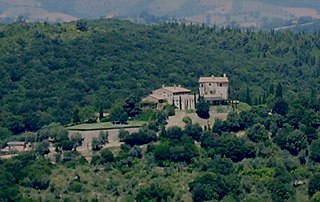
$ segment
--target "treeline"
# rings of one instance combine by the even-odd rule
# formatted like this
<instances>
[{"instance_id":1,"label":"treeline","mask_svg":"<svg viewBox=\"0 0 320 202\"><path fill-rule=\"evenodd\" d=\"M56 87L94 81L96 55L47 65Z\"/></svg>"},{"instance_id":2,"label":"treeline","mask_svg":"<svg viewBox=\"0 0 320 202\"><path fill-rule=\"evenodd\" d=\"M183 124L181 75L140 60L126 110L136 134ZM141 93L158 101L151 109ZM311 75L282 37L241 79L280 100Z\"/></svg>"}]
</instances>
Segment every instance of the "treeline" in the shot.
<instances>
[{"instance_id":1,"label":"treeline","mask_svg":"<svg viewBox=\"0 0 320 202\"><path fill-rule=\"evenodd\" d=\"M0 122L1 130L9 130L5 134L16 134L26 131L34 131L52 122L58 122L62 124L70 124L76 112L80 120L88 120L93 112L106 111L131 96L138 100L163 84L181 84L196 91L198 87L198 77L203 76L228 74L230 82L230 98L248 102L249 95L251 104L261 104L268 103L268 99L272 94L276 85L280 82L288 93L284 95L290 99L311 94L319 95L319 85L320 68L319 59L320 37L319 33L263 32L242 31L225 28L210 27L172 23L152 26L138 25L124 21L106 20L97 20L62 24L34 23L21 22L8 25L0 25Z\"/></svg>"}]
</instances>

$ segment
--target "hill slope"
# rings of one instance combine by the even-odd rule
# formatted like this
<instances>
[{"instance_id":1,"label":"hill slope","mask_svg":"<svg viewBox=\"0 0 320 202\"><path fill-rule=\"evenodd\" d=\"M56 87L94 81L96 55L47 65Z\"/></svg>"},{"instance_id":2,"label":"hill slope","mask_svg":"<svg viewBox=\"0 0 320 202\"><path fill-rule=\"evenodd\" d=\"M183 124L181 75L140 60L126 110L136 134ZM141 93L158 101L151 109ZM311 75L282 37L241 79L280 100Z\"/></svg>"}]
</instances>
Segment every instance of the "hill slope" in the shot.
<instances>
[{"instance_id":1,"label":"hill slope","mask_svg":"<svg viewBox=\"0 0 320 202\"><path fill-rule=\"evenodd\" d=\"M245 0L177 0L172 1L146 0L90 0L72 0L68 1L58 0L54 1L46 0L41 1L37 0L20 1L16 0L13 1L3 0L0 3L0 20L8 22L13 21L20 15L30 20L65 21L73 21L79 18L92 18L105 17L109 18L114 17L121 18L125 18L140 22L155 23L173 19L180 21L203 23L222 25L232 25L237 24L241 26L247 27L251 26L256 27L263 27L264 24L272 23L276 26L279 22L286 23L291 20L296 20L300 17L320 18L320 7L317 1L313 0L306 2L300 2L293 0L283 1Z\"/></svg>"},{"instance_id":2,"label":"hill slope","mask_svg":"<svg viewBox=\"0 0 320 202\"><path fill-rule=\"evenodd\" d=\"M234 30L170 24L155 26L147 26L112 20L101 20L78 23L55 24L51 25L40 23L18 23L10 25L0 25L0 95L0 111L3 115L0 119L0 125L17 133L27 130L35 130L44 125L54 121L66 124L71 122L74 110L78 109L85 114L89 110L96 110L100 107L107 109L111 108L112 104L131 95L141 97L146 95L163 84L180 84L194 90L198 88L198 78L202 76L227 74L231 83L230 98L246 101L248 88L253 102L267 96L270 88L281 82L287 92L287 97L295 97L302 93L319 92L320 84L319 53L320 43L319 34L295 34L287 32L280 33L268 32L242 32ZM89 31L79 31L80 28L85 28Z\"/></svg>"}]
</instances>

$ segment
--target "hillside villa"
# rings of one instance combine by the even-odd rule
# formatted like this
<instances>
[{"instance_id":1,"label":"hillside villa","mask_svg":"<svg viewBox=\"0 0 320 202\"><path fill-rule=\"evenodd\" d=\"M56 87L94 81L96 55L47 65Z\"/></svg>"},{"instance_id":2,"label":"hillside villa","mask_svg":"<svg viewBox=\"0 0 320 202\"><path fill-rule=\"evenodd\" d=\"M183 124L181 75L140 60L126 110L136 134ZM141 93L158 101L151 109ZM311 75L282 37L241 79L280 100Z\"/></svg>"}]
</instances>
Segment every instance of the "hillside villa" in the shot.
<instances>
[{"instance_id":1,"label":"hillside villa","mask_svg":"<svg viewBox=\"0 0 320 202\"><path fill-rule=\"evenodd\" d=\"M211 104L221 104L227 102L228 98L228 95L229 81L226 75L224 73L222 77L216 77L212 75L211 77L200 77L199 82L199 95L204 98L205 101Z\"/></svg>"},{"instance_id":2,"label":"hillside villa","mask_svg":"<svg viewBox=\"0 0 320 202\"><path fill-rule=\"evenodd\" d=\"M198 99L198 93L192 93L190 89L185 88L180 85L168 86L163 85L162 87L158 89L153 91L150 95L142 99L141 103L143 108L151 108L160 109L167 104L172 105L181 110L194 109L196 108L196 102ZM228 93L229 81L225 73L222 77L217 77L213 76L209 77L200 77L199 82L199 95L205 99L205 101L211 104L219 104L226 103L228 99Z\"/></svg>"},{"instance_id":3,"label":"hillside villa","mask_svg":"<svg viewBox=\"0 0 320 202\"><path fill-rule=\"evenodd\" d=\"M180 85L176 86L176 85L169 87L163 85L162 87L158 89L153 91L150 95L142 99L142 104L144 108L153 108L160 109L165 105L169 104L170 105L175 105L176 108L181 110L194 109L195 109L195 95L191 94L191 90L185 88Z\"/></svg>"}]
</instances>

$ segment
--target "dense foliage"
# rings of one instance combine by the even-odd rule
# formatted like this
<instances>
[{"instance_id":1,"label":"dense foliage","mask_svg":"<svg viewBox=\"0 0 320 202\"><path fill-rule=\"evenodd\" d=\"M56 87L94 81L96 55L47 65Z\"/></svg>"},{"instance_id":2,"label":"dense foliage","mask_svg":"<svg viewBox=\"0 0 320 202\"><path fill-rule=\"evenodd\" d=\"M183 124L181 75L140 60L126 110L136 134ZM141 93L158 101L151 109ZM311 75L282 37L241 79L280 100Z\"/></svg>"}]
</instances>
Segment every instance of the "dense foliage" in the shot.
<instances>
[{"instance_id":1,"label":"dense foliage","mask_svg":"<svg viewBox=\"0 0 320 202\"><path fill-rule=\"evenodd\" d=\"M121 130L119 134L119 139L125 143L115 151L100 148L108 141L108 133L102 132L96 138L100 145L94 150L90 162L82 157L75 149L83 143L78 133L68 137L65 130L61 125L53 124L41 128L36 134L35 140L37 145L35 153L26 154L7 160L0 161L0 166L3 171L0 175L1 197L7 201L50 200L72 200L115 201L119 200L134 201L249 201L317 201L320 193L319 176L320 171L319 160L319 128L320 124L319 103L310 101L309 105L303 104L306 100L299 98L288 102L289 106L299 106L309 113L300 114L300 107L290 107L287 114L283 115L270 112L272 105L261 105L240 113L230 112L225 121L217 120L211 129L207 127L203 129L199 124L193 124L191 119L185 119L186 124L184 128L174 127L166 127L160 115L148 125L133 133ZM56 148L55 164L50 163L46 158L49 138ZM66 142L71 142L71 148L60 145ZM91 195L92 191L97 195Z\"/></svg>"},{"instance_id":2,"label":"dense foliage","mask_svg":"<svg viewBox=\"0 0 320 202\"><path fill-rule=\"evenodd\" d=\"M134 25L126 22L110 21L94 21L83 24L87 29L77 30L74 24L53 25L41 24L14 24L0 27L2 34L0 51L7 52L0 57L1 82L1 118L0 138L4 139L26 130L38 130L22 134L26 141L34 143L35 151L5 160L0 160L0 198L5 201L291 201L319 201L320 185L320 146L319 135L320 131L319 66L316 55L319 51L319 34L265 33L241 32L234 30L170 24L155 26ZM188 118L184 119L185 127L166 127L168 111L149 113L154 119L138 131L131 134L121 129L119 136L122 146L110 149L102 148L108 141L108 133L102 132L92 141L92 158L84 159L77 150L83 140L80 134L68 135L68 131L60 124L47 124L53 121L64 123L88 119L88 114L110 108L115 115L124 114L134 116L139 113L136 105L137 99L162 83L181 83L196 90L198 76L226 71L230 76L232 97L251 102L252 107L245 111L236 110L228 113L226 120L216 120L214 125L202 127ZM56 148L49 150L50 145ZM211 66L214 59L215 65Z\"/></svg>"},{"instance_id":3,"label":"dense foliage","mask_svg":"<svg viewBox=\"0 0 320 202\"><path fill-rule=\"evenodd\" d=\"M319 80L320 72L319 57L320 37L319 33L307 34L295 34L288 32L257 32L212 28L202 26L178 24L173 23L153 26L138 25L125 22L110 20L100 20L78 23L53 24L41 23L26 23L22 22L8 25L0 25L0 103L1 109L0 126L8 129L16 134L25 131L34 131L52 122L59 122L63 124L88 120L94 112L110 110L113 104L128 97L124 110L131 115L137 113L136 108L131 100L137 100L163 84L181 84L186 87L196 90L198 86L197 81L200 76L228 74L230 82L230 98L246 101L250 94L252 104L265 103L280 81L287 92L286 97L293 98L319 92ZM115 119L127 120L119 110ZM275 103L278 106L284 103Z\"/></svg>"}]
</instances>

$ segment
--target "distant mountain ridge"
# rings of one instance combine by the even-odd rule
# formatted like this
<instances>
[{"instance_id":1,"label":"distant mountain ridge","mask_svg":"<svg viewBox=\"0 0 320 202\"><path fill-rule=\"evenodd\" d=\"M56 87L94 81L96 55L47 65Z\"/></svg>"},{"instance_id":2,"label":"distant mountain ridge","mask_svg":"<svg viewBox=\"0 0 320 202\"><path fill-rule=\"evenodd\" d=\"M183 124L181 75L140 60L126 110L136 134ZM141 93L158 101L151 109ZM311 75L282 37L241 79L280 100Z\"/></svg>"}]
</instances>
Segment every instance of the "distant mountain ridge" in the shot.
<instances>
[{"instance_id":1,"label":"distant mountain ridge","mask_svg":"<svg viewBox=\"0 0 320 202\"><path fill-rule=\"evenodd\" d=\"M16 20L18 16L22 16L28 20L33 21L66 22L84 18L86 19L95 18L123 18L144 23L155 23L170 20L221 25L238 25L244 27L261 27L268 24L283 25L283 22L292 21L296 21L302 17L307 17L311 19L320 19L320 3L316 0L301 1L295 0L286 0L282 1L270 0L67 0L69 1L61 0L0 0L0 22L12 22Z\"/></svg>"}]
</instances>

